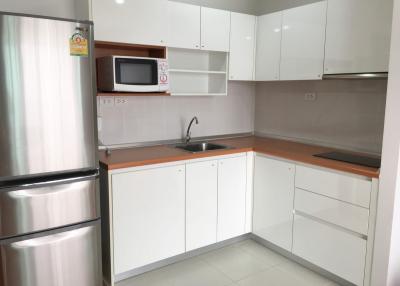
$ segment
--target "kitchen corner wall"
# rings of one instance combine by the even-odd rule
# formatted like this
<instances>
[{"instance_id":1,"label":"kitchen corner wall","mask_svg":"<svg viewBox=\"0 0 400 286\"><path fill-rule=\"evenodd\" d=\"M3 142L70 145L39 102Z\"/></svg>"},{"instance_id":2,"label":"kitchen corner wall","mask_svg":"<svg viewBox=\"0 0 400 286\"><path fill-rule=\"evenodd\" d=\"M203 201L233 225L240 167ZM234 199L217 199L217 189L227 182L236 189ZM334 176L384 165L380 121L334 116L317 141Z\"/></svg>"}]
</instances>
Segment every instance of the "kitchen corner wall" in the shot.
<instances>
[{"instance_id":1,"label":"kitchen corner wall","mask_svg":"<svg viewBox=\"0 0 400 286\"><path fill-rule=\"evenodd\" d=\"M387 85L387 80L332 80L330 81L303 81L258 83L256 89L255 133L267 135L358 151L381 154ZM317 97L315 101L305 101L305 93L315 93Z\"/></svg>"},{"instance_id":2,"label":"kitchen corner wall","mask_svg":"<svg viewBox=\"0 0 400 286\"><path fill-rule=\"evenodd\" d=\"M98 104L98 114L100 118L99 133L100 139L104 145L126 144L165 140L173 140L183 138L185 132L189 122L193 116L198 116L200 125L194 125L192 129L192 137L198 137L253 132L254 128L255 92L255 83L243 82L228 82L228 96L222 97L120 97L128 102L121 104L117 103L119 98L116 98L116 105L110 105Z\"/></svg>"}]
</instances>

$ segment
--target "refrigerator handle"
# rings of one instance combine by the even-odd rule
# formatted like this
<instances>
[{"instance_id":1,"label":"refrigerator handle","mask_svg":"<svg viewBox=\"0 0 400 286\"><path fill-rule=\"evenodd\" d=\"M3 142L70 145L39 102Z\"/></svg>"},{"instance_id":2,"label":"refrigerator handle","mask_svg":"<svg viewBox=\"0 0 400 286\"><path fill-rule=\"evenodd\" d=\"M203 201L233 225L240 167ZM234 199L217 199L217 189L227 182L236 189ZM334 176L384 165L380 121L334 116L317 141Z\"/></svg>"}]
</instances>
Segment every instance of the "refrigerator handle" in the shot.
<instances>
[{"instance_id":1,"label":"refrigerator handle","mask_svg":"<svg viewBox=\"0 0 400 286\"><path fill-rule=\"evenodd\" d=\"M12 185L8 186L4 186L4 188L8 190L13 189L28 189L33 188L46 187L56 185L71 183L83 181L95 180L99 177L99 173L100 172L96 171L94 173L78 176L77 175L54 179L49 178L48 180L35 181L29 180L22 180L19 182L14 182Z\"/></svg>"}]
</instances>

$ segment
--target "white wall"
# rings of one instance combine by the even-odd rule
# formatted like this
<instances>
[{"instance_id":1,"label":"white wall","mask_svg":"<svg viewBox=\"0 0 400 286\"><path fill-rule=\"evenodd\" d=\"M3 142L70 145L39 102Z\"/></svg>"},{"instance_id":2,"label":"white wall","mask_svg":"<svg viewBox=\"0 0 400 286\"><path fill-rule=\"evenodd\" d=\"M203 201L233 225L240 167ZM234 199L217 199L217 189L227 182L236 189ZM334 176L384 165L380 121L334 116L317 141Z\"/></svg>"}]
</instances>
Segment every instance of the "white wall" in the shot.
<instances>
[{"instance_id":1,"label":"white wall","mask_svg":"<svg viewBox=\"0 0 400 286\"><path fill-rule=\"evenodd\" d=\"M179 139L183 137L190 119L194 116L198 116L200 123L193 127L192 137L198 137L239 133L253 132L254 128L255 83L230 82L228 86L228 97L130 97L127 104L115 106L99 106L102 125L99 135L102 142L108 145Z\"/></svg>"},{"instance_id":2,"label":"white wall","mask_svg":"<svg viewBox=\"0 0 400 286\"><path fill-rule=\"evenodd\" d=\"M329 146L378 154L381 153L387 80L358 80L354 81L344 80L333 80L331 81L294 81L258 83L256 89L256 96L255 131L259 134L269 135ZM305 101L305 93L316 93L317 101Z\"/></svg>"},{"instance_id":3,"label":"white wall","mask_svg":"<svg viewBox=\"0 0 400 286\"><path fill-rule=\"evenodd\" d=\"M400 285L400 149L400 42L400 0L395 0L392 36L392 42L390 63L387 102L386 108L385 129L383 141L383 156L380 180L377 221L375 238L374 259L372 277L372 286L380 286L385 285L392 286L396 286Z\"/></svg>"},{"instance_id":4,"label":"white wall","mask_svg":"<svg viewBox=\"0 0 400 286\"><path fill-rule=\"evenodd\" d=\"M244 13L252 14L256 14L257 12L257 8L259 0L174 0L172 1L181 2L208 7L227 10Z\"/></svg>"},{"instance_id":5,"label":"white wall","mask_svg":"<svg viewBox=\"0 0 400 286\"><path fill-rule=\"evenodd\" d=\"M71 19L85 20L89 20L89 0L0 0L0 11L29 14L45 16L50 17L55 17Z\"/></svg>"}]
</instances>

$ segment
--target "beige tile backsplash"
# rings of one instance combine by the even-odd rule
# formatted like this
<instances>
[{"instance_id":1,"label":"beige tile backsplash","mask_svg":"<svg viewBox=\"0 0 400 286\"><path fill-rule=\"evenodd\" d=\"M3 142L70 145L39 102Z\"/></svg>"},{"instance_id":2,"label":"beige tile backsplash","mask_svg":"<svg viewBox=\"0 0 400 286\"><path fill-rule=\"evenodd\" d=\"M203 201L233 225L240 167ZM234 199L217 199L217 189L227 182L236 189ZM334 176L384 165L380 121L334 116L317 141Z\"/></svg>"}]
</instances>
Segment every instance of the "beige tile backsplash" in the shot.
<instances>
[{"instance_id":1,"label":"beige tile backsplash","mask_svg":"<svg viewBox=\"0 0 400 286\"><path fill-rule=\"evenodd\" d=\"M290 138L308 142L374 153L381 153L384 121L387 81L383 80L332 80L330 81L304 81L282 82L258 83L256 89L256 96L255 129L256 133L266 134L286 138ZM316 93L317 97L316 101L305 101L305 93Z\"/></svg>"}]
</instances>

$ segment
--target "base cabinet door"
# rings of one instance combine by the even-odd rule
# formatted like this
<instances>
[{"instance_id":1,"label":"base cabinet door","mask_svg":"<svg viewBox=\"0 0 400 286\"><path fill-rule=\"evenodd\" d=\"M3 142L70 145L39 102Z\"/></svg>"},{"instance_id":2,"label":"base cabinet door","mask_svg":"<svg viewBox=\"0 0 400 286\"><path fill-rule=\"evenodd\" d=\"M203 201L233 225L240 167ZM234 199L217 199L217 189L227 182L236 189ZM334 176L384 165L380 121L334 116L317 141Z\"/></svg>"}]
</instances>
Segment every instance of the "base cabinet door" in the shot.
<instances>
[{"instance_id":1,"label":"base cabinet door","mask_svg":"<svg viewBox=\"0 0 400 286\"><path fill-rule=\"evenodd\" d=\"M112 175L113 234L114 244L114 274L117 275L133 269L165 259L185 252L185 165L173 166L143 170Z\"/></svg>"},{"instance_id":2,"label":"base cabinet door","mask_svg":"<svg viewBox=\"0 0 400 286\"><path fill-rule=\"evenodd\" d=\"M215 243L217 238L217 203L218 161L207 161L205 162L186 164L186 251L188 251L206 246Z\"/></svg>"},{"instance_id":3,"label":"base cabinet door","mask_svg":"<svg viewBox=\"0 0 400 286\"><path fill-rule=\"evenodd\" d=\"M253 233L266 240L291 252L292 244L293 209L294 197L294 190L295 168L293 164L264 157L256 156L255 160L253 218Z\"/></svg>"},{"instance_id":4,"label":"base cabinet door","mask_svg":"<svg viewBox=\"0 0 400 286\"><path fill-rule=\"evenodd\" d=\"M246 210L246 199L247 169L247 160L246 156L231 158L219 160L218 173L218 218L217 241L221 241L245 234Z\"/></svg>"},{"instance_id":5,"label":"base cabinet door","mask_svg":"<svg viewBox=\"0 0 400 286\"><path fill-rule=\"evenodd\" d=\"M366 252L366 240L353 234L332 226L328 224L305 217L299 215L295 215L294 225L293 248L293 254L298 256L356 285L363 285L364 281L364 276Z\"/></svg>"}]
</instances>

